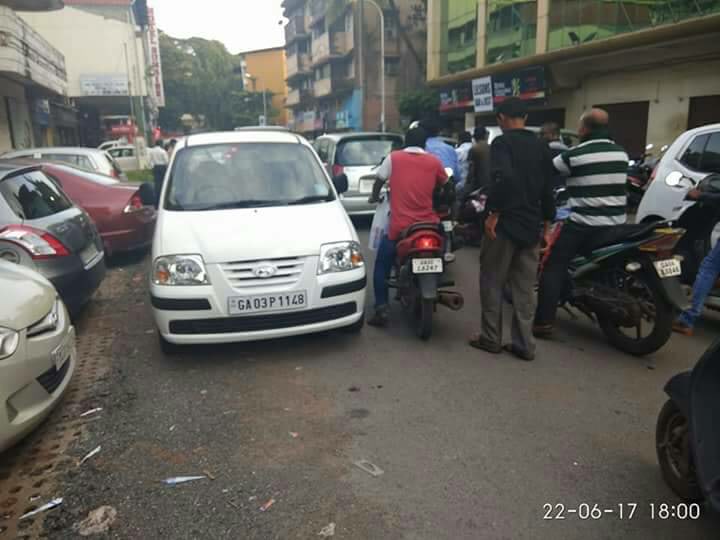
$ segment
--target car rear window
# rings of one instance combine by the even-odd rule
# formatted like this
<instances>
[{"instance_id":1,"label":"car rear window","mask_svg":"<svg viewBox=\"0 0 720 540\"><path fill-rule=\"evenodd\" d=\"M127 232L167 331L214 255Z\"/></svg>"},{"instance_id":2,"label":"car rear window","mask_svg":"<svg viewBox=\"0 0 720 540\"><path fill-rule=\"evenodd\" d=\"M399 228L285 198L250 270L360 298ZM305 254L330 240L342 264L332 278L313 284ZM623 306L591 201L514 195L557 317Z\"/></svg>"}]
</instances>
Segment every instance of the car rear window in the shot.
<instances>
[{"instance_id":1,"label":"car rear window","mask_svg":"<svg viewBox=\"0 0 720 540\"><path fill-rule=\"evenodd\" d=\"M334 200L334 194L319 163L310 149L300 144L288 143L234 143L183 148L179 151L175 159L168 185L165 208L172 210L201 211L228 208L252 208L264 206L278 206Z\"/></svg>"},{"instance_id":2,"label":"car rear window","mask_svg":"<svg viewBox=\"0 0 720 540\"><path fill-rule=\"evenodd\" d=\"M0 194L5 200L16 215L23 220L34 220L44 218L66 210L73 206L56 184L40 171L34 171L0 180Z\"/></svg>"},{"instance_id":3,"label":"car rear window","mask_svg":"<svg viewBox=\"0 0 720 540\"><path fill-rule=\"evenodd\" d=\"M355 166L374 166L380 164L387 155L392 151L402 146L402 140L394 137L380 137L374 138L351 139L342 141L338 144L335 161L339 165L348 167Z\"/></svg>"},{"instance_id":4,"label":"car rear window","mask_svg":"<svg viewBox=\"0 0 720 540\"><path fill-rule=\"evenodd\" d=\"M104 155L107 159L111 166L114 174L114 176L119 177L123 174L123 172L121 168L115 160L109 153L105 152Z\"/></svg>"}]
</instances>

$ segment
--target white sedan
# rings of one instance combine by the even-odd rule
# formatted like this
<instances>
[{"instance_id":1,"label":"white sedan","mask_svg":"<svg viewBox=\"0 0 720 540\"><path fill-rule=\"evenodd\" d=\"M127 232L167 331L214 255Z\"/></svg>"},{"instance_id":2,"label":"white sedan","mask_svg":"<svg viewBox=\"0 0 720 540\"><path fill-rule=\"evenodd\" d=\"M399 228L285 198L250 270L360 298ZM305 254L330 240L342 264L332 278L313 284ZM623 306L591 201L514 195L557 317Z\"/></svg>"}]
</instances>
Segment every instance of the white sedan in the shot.
<instances>
[{"instance_id":1,"label":"white sedan","mask_svg":"<svg viewBox=\"0 0 720 540\"><path fill-rule=\"evenodd\" d=\"M76 366L75 332L65 307L51 283L33 270L0 260L0 288L3 292L3 299L0 305L0 452L13 445L35 428L50 413L68 387Z\"/></svg>"}]
</instances>

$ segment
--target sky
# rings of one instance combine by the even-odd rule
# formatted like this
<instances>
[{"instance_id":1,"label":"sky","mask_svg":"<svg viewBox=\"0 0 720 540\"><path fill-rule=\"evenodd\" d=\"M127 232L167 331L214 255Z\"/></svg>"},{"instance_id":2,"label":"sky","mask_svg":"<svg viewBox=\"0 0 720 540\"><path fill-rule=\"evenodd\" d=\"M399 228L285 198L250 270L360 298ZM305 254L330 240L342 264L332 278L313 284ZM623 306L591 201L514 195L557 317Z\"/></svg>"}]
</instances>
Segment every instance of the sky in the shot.
<instances>
[{"instance_id":1,"label":"sky","mask_svg":"<svg viewBox=\"0 0 720 540\"><path fill-rule=\"evenodd\" d=\"M217 40L223 42L232 54L259 49L275 47L284 45L284 28L277 23L282 19L281 0L149 0L148 5L154 8L158 27L163 31L173 37L180 38L198 37Z\"/></svg>"}]
</instances>

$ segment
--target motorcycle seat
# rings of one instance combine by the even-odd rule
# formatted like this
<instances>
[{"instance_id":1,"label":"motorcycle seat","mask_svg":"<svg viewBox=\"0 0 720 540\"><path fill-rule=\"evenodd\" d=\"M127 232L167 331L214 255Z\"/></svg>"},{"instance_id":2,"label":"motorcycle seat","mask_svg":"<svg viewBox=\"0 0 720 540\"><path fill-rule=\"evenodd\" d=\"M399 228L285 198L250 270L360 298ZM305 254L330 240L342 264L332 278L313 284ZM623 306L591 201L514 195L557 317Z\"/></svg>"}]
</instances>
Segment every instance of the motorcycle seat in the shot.
<instances>
[{"instance_id":1,"label":"motorcycle seat","mask_svg":"<svg viewBox=\"0 0 720 540\"><path fill-rule=\"evenodd\" d=\"M654 222L653 223L633 224L627 224L609 228L600 232L588 243L583 250L584 253L590 253L601 248L633 240L639 240L650 236L658 228L662 227L662 223Z\"/></svg>"},{"instance_id":2,"label":"motorcycle seat","mask_svg":"<svg viewBox=\"0 0 720 540\"><path fill-rule=\"evenodd\" d=\"M406 239L419 231L424 230L431 230L434 232L439 232L440 225L436 223L426 222L419 222L421 223L416 223L401 232L399 236L398 241L399 242Z\"/></svg>"}]
</instances>

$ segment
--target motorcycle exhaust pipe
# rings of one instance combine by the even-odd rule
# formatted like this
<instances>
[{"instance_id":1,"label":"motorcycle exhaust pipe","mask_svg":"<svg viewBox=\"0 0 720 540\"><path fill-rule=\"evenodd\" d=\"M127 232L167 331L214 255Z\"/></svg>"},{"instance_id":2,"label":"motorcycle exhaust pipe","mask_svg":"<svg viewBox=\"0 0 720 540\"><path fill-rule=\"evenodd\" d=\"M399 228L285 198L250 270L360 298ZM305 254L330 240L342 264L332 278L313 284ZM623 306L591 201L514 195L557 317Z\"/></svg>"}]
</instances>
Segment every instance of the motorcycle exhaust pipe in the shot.
<instances>
[{"instance_id":1,"label":"motorcycle exhaust pipe","mask_svg":"<svg viewBox=\"0 0 720 540\"><path fill-rule=\"evenodd\" d=\"M454 292L442 291L438 293L438 303L454 311L460 311L464 306L464 298L460 293Z\"/></svg>"}]
</instances>

